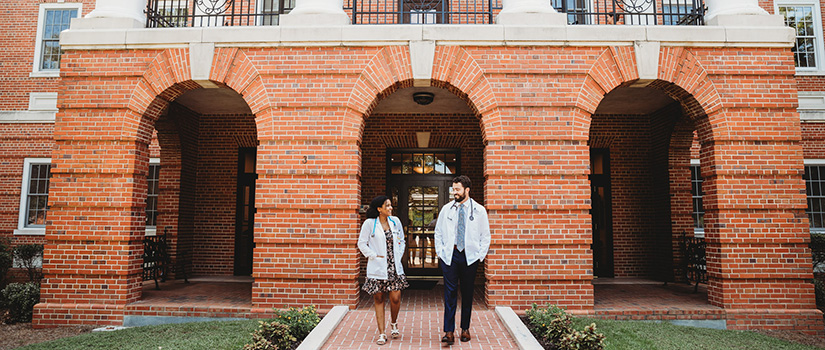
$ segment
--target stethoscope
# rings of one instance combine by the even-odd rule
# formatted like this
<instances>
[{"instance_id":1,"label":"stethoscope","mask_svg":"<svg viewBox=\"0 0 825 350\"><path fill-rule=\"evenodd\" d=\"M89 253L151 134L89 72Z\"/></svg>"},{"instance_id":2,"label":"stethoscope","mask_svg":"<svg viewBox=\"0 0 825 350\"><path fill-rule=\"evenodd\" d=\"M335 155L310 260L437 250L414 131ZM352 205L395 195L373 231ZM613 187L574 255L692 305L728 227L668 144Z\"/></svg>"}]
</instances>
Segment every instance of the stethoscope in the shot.
<instances>
[{"instance_id":1,"label":"stethoscope","mask_svg":"<svg viewBox=\"0 0 825 350\"><path fill-rule=\"evenodd\" d=\"M374 237L375 235L375 230L379 221L379 219L375 217L373 229L372 230L371 237ZM395 221L389 217L388 218L388 222L391 222L393 227L394 226L397 225ZM394 234L396 233L394 232L393 232ZM391 229L392 231L392 226Z\"/></svg>"},{"instance_id":2,"label":"stethoscope","mask_svg":"<svg viewBox=\"0 0 825 350\"><path fill-rule=\"evenodd\" d=\"M474 217L473 202L475 202L471 199L468 201L470 202L469 207L470 205L470 215L469 217L470 221L474 221ZM458 204L457 202L454 202L451 208L452 209L453 209L457 208Z\"/></svg>"}]
</instances>

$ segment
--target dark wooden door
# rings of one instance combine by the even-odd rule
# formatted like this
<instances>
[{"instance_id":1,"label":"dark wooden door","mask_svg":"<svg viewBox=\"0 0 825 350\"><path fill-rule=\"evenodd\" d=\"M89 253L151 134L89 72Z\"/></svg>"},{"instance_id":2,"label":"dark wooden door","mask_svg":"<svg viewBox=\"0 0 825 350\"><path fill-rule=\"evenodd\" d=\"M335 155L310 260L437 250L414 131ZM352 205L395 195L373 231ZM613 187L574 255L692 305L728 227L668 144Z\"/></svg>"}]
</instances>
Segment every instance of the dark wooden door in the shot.
<instances>
[{"instance_id":1,"label":"dark wooden door","mask_svg":"<svg viewBox=\"0 0 825 350\"><path fill-rule=\"evenodd\" d=\"M255 196L255 183L257 176L255 171L256 165L256 148L239 148L238 166L237 189L236 222L234 272L235 276L242 276L251 275L252 271L254 240L253 230L254 226L254 216L256 211L254 202Z\"/></svg>"},{"instance_id":2,"label":"dark wooden door","mask_svg":"<svg viewBox=\"0 0 825 350\"><path fill-rule=\"evenodd\" d=\"M593 148L590 153L591 173L590 177L591 191L591 211L593 240L591 247L593 252L594 276L603 277L613 277L613 245L612 218L609 149Z\"/></svg>"}]
</instances>

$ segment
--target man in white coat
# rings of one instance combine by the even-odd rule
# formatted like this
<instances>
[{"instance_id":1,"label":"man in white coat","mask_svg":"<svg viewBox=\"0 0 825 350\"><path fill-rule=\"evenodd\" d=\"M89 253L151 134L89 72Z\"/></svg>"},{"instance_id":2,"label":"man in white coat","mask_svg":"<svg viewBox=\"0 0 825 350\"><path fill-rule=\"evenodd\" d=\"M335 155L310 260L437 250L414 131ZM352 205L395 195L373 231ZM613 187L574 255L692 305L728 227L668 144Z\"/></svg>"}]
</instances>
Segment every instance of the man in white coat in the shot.
<instances>
[{"instance_id":1,"label":"man in white coat","mask_svg":"<svg viewBox=\"0 0 825 350\"><path fill-rule=\"evenodd\" d=\"M455 318L457 303L457 292L460 284L461 296L462 300L460 325L461 329L460 340L465 343L471 339L469 330L472 308L474 283L479 263L485 258L490 246L491 237L487 213L484 207L469 197L471 182L467 176L463 175L453 178L452 191L454 200L446 204L439 213L434 233L436 250L442 271L445 288L444 299L445 304L444 321L444 335L441 340L449 345L453 344L455 340Z\"/></svg>"}]
</instances>

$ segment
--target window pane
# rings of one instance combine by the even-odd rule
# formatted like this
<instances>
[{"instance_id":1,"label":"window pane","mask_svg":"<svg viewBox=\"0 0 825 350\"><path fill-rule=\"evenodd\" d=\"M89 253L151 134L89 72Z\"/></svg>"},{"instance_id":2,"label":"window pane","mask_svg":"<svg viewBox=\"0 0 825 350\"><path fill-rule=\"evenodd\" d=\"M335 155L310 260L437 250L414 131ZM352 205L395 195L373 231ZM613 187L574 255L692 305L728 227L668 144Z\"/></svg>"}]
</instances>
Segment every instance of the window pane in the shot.
<instances>
[{"instance_id":1,"label":"window pane","mask_svg":"<svg viewBox=\"0 0 825 350\"><path fill-rule=\"evenodd\" d=\"M825 165L809 165L805 167L805 174L806 190L808 206L805 212L808 214L811 228L817 230L825 230L825 201L825 169Z\"/></svg>"}]
</instances>

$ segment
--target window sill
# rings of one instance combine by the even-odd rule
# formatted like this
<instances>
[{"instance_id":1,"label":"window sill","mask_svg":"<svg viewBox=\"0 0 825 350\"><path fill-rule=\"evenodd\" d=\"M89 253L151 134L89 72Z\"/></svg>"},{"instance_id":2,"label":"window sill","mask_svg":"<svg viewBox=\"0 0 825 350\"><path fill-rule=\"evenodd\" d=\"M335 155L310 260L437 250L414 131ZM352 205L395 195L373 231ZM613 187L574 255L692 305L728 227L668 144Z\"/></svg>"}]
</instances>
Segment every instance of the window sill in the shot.
<instances>
[{"instance_id":1,"label":"window sill","mask_svg":"<svg viewBox=\"0 0 825 350\"><path fill-rule=\"evenodd\" d=\"M703 228L701 229L695 228L694 231L694 237L697 238L704 238L705 236L705 232Z\"/></svg>"},{"instance_id":2,"label":"window sill","mask_svg":"<svg viewBox=\"0 0 825 350\"><path fill-rule=\"evenodd\" d=\"M31 72L29 76L33 78L58 77L60 76L60 71L34 71L36 72Z\"/></svg>"},{"instance_id":3,"label":"window sill","mask_svg":"<svg viewBox=\"0 0 825 350\"><path fill-rule=\"evenodd\" d=\"M147 227L145 231L145 235L148 236L155 236L157 235L157 231L156 227L152 227L152 228Z\"/></svg>"},{"instance_id":4,"label":"window sill","mask_svg":"<svg viewBox=\"0 0 825 350\"><path fill-rule=\"evenodd\" d=\"M29 235L40 236L45 235L45 228L25 228L21 229L16 229L13 231L13 235Z\"/></svg>"}]
</instances>

